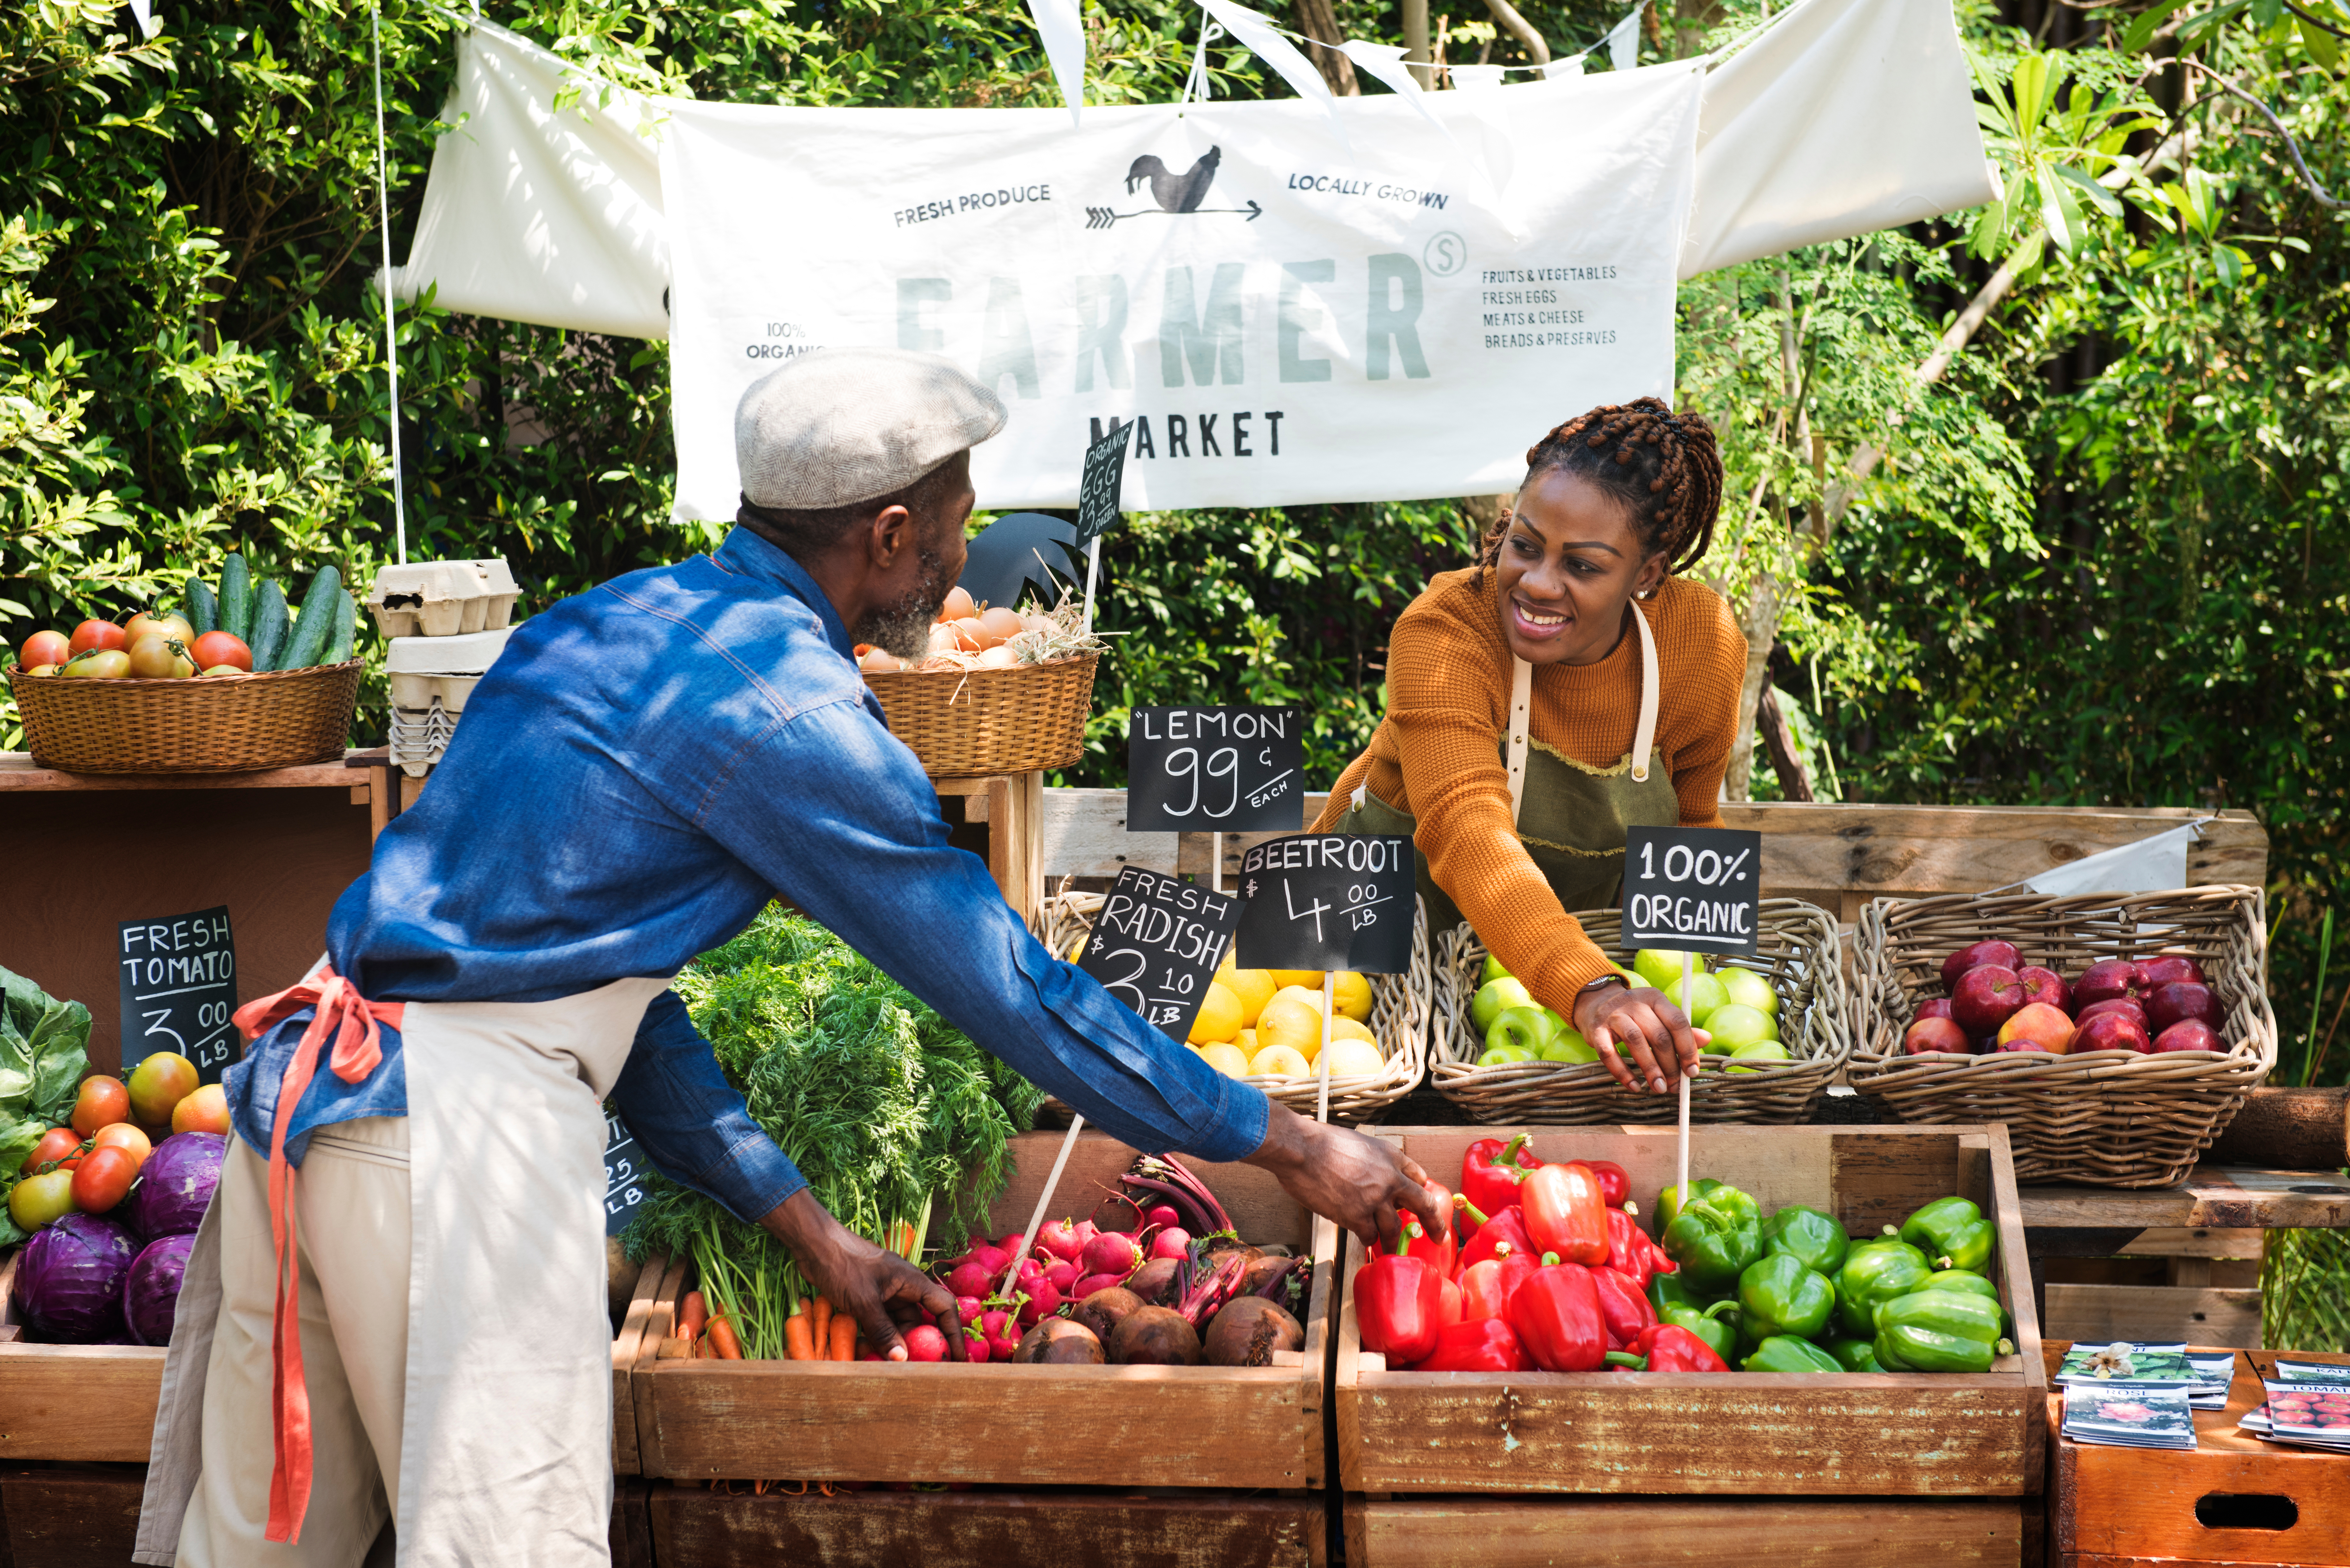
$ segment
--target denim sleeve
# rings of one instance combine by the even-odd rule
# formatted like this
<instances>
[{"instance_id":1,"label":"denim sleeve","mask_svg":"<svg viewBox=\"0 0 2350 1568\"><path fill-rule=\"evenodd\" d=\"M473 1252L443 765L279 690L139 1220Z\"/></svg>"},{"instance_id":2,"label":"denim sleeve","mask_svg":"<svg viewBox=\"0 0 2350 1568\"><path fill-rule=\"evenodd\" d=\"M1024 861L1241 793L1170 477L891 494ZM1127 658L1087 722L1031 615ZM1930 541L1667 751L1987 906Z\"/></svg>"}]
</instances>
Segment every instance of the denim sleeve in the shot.
<instances>
[{"instance_id":1,"label":"denim sleeve","mask_svg":"<svg viewBox=\"0 0 2350 1568\"><path fill-rule=\"evenodd\" d=\"M1263 1143L1270 1104L1260 1091L1225 1076L1112 998L1095 980L1048 954L1022 924L976 857L951 847L933 787L915 759L863 706L836 702L798 714L745 749L723 785L706 800L697 824L804 911L849 943L983 1047L1120 1140L1149 1151L1184 1151L1215 1162L1244 1158Z\"/></svg>"},{"instance_id":2,"label":"denim sleeve","mask_svg":"<svg viewBox=\"0 0 2350 1568\"><path fill-rule=\"evenodd\" d=\"M726 1081L707 1042L699 1034L681 999L666 990L648 1006L626 1064L611 1096L629 1129L655 1166L671 1179L717 1201L738 1218L753 1223L807 1185L795 1165L749 1116L743 1100Z\"/></svg>"}]
</instances>

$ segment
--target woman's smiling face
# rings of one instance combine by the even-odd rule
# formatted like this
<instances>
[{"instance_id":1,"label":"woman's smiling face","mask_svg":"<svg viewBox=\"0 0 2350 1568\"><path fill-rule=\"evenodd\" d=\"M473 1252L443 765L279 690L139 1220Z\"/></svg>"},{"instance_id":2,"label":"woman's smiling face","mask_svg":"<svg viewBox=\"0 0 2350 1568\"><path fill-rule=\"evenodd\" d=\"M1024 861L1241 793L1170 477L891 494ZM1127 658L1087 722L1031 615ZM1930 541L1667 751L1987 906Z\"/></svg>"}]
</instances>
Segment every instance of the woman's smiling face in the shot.
<instances>
[{"instance_id":1,"label":"woman's smiling face","mask_svg":"<svg viewBox=\"0 0 2350 1568\"><path fill-rule=\"evenodd\" d=\"M1663 556L1645 556L1623 504L1579 475L1551 468L1522 490L1496 561L1499 617L1511 651L1533 664L1591 664L1607 657L1622 634L1624 611L1635 594L1652 591L1665 575Z\"/></svg>"}]
</instances>

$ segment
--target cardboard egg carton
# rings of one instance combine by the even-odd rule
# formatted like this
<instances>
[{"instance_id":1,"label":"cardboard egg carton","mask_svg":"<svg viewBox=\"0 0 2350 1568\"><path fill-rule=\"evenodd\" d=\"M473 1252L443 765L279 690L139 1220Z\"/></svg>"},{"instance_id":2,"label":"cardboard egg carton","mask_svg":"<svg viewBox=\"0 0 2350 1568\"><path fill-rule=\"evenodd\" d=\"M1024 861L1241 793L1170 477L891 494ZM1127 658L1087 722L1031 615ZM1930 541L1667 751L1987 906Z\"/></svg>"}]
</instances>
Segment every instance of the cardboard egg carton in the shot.
<instances>
[{"instance_id":1,"label":"cardboard egg carton","mask_svg":"<svg viewBox=\"0 0 2350 1568\"><path fill-rule=\"evenodd\" d=\"M457 716L449 712L434 698L421 710L396 705L391 713L390 730L390 755L391 763L410 777L424 777L442 758L456 726Z\"/></svg>"},{"instance_id":2,"label":"cardboard egg carton","mask_svg":"<svg viewBox=\"0 0 2350 1568\"><path fill-rule=\"evenodd\" d=\"M445 637L401 637L390 640L387 662L393 708L421 713L436 706L451 714L461 713L472 691L503 650L512 628L501 628Z\"/></svg>"},{"instance_id":3,"label":"cardboard egg carton","mask_svg":"<svg viewBox=\"0 0 2350 1568\"><path fill-rule=\"evenodd\" d=\"M507 628L519 592L504 558L413 563L380 568L367 602L381 634L388 639L453 637Z\"/></svg>"}]
</instances>

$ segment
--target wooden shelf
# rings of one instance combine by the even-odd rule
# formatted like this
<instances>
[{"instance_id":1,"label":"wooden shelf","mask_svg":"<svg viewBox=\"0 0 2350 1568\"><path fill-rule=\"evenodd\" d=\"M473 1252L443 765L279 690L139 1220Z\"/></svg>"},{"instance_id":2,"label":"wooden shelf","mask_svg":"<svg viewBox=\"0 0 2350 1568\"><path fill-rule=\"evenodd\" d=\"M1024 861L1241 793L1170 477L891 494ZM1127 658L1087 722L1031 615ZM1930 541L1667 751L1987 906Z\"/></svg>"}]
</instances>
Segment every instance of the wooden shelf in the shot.
<instances>
[{"instance_id":1,"label":"wooden shelf","mask_svg":"<svg viewBox=\"0 0 2350 1568\"><path fill-rule=\"evenodd\" d=\"M2020 1189L2023 1222L2028 1233L2045 1231L2156 1231L2191 1229L2223 1231L2292 1228L2350 1229L2350 1181L2338 1171L2285 1171L2201 1165L2186 1184L2172 1188L2128 1190L2074 1186L2024 1186ZM2077 1255L2119 1255L2127 1249L2116 1247Z\"/></svg>"},{"instance_id":2,"label":"wooden shelf","mask_svg":"<svg viewBox=\"0 0 2350 1568\"><path fill-rule=\"evenodd\" d=\"M0 752L0 792L124 791L322 788L353 789L353 805L367 801L368 774L355 771L343 761L246 773L151 774L78 774L36 766L29 753Z\"/></svg>"}]
</instances>

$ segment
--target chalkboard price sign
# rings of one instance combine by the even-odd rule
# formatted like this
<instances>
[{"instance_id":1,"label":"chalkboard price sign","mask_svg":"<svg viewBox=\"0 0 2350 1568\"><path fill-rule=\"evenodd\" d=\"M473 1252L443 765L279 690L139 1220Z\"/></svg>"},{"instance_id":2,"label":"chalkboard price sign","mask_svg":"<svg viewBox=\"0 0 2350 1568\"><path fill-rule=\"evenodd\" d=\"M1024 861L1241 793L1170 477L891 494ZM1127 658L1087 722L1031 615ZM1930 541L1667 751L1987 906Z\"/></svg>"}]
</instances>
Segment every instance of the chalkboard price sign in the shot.
<instances>
[{"instance_id":1,"label":"chalkboard price sign","mask_svg":"<svg viewBox=\"0 0 2350 1568\"><path fill-rule=\"evenodd\" d=\"M1761 834L1752 831L1678 827L1633 827L1627 831L1622 907L1623 948L1752 956L1756 954Z\"/></svg>"},{"instance_id":2,"label":"chalkboard price sign","mask_svg":"<svg viewBox=\"0 0 2350 1568\"><path fill-rule=\"evenodd\" d=\"M1122 867L1097 916L1077 966L1172 1041L1185 1041L1241 913L1241 902L1195 885L1128 866Z\"/></svg>"},{"instance_id":3,"label":"chalkboard price sign","mask_svg":"<svg viewBox=\"0 0 2350 1568\"><path fill-rule=\"evenodd\" d=\"M1082 554L1110 529L1119 517L1123 472L1132 423L1118 425L1087 447L1083 463L1076 522L1076 548Z\"/></svg>"},{"instance_id":4,"label":"chalkboard price sign","mask_svg":"<svg viewBox=\"0 0 2350 1568\"><path fill-rule=\"evenodd\" d=\"M644 1180L645 1165L638 1144L617 1112L606 1108L607 1139L604 1160L607 1187L605 1207L607 1235L616 1235L628 1224L645 1198Z\"/></svg>"},{"instance_id":5,"label":"chalkboard price sign","mask_svg":"<svg viewBox=\"0 0 2350 1568\"><path fill-rule=\"evenodd\" d=\"M1129 730L1128 829L1136 832L1196 831L1221 832L1295 830L1303 822L1303 711L1289 707L1222 706L1217 707L1145 707L1135 710Z\"/></svg>"},{"instance_id":6,"label":"chalkboard price sign","mask_svg":"<svg viewBox=\"0 0 2350 1568\"><path fill-rule=\"evenodd\" d=\"M191 914L122 923L119 927L120 1023L120 1066L124 1075L151 1054L165 1051L183 1055L197 1066L201 1083L216 1083L238 1053L240 1040L232 1022L237 1004L234 950L228 911L225 906Z\"/></svg>"},{"instance_id":7,"label":"chalkboard price sign","mask_svg":"<svg viewBox=\"0 0 2350 1568\"><path fill-rule=\"evenodd\" d=\"M1398 973L1409 968L1415 907L1414 864L1410 841L1399 836L1293 835L1252 846L1242 859L1240 890L1248 902L1240 922L1236 962L1248 969L1348 970L1362 973Z\"/></svg>"}]
</instances>

